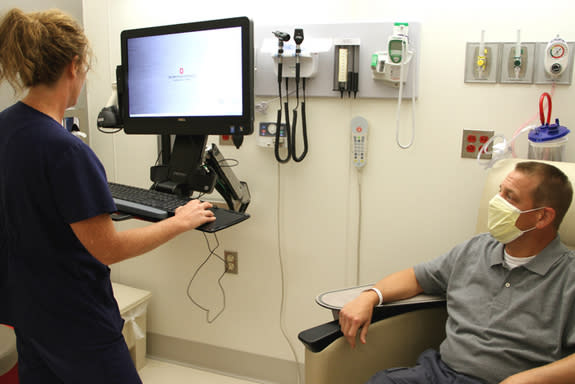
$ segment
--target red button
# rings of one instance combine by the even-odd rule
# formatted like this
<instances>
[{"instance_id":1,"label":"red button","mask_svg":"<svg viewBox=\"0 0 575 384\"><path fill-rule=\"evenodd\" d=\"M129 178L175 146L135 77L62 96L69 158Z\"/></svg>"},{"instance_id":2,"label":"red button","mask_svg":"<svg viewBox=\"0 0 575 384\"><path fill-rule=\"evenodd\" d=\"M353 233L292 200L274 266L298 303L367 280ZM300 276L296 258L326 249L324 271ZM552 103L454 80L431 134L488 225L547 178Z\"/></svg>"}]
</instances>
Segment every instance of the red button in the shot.
<instances>
[{"instance_id":1,"label":"red button","mask_svg":"<svg viewBox=\"0 0 575 384\"><path fill-rule=\"evenodd\" d=\"M477 137L474 135L470 135L467 137L467 141L471 143L475 143L477 141Z\"/></svg>"},{"instance_id":2,"label":"red button","mask_svg":"<svg viewBox=\"0 0 575 384\"><path fill-rule=\"evenodd\" d=\"M468 153L472 153L475 152L476 148L475 145L471 145L471 144L467 146L466 149Z\"/></svg>"},{"instance_id":3,"label":"red button","mask_svg":"<svg viewBox=\"0 0 575 384\"><path fill-rule=\"evenodd\" d=\"M362 132L362 129L359 125L357 128L356 126L356 130L359 134L360 133Z\"/></svg>"}]
</instances>

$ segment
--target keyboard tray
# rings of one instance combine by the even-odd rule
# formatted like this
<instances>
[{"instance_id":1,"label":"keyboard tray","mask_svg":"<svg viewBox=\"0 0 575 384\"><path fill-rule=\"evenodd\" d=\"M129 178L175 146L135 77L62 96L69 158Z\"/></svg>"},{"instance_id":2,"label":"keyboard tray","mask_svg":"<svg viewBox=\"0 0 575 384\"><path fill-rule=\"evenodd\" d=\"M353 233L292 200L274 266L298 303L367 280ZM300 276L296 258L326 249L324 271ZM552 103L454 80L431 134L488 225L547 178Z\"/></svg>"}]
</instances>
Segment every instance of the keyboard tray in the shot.
<instances>
[{"instance_id":1,"label":"keyboard tray","mask_svg":"<svg viewBox=\"0 0 575 384\"><path fill-rule=\"evenodd\" d=\"M129 215L144 220L154 222L160 221L174 215L175 208L186 203L192 199L179 197L166 193L115 183L108 182L118 212ZM217 219L213 222L207 223L195 229L205 232L212 233L224 229L248 219L251 215L243 213L216 207L212 207L211 210ZM126 216L116 218L118 220L125 220Z\"/></svg>"}]
</instances>

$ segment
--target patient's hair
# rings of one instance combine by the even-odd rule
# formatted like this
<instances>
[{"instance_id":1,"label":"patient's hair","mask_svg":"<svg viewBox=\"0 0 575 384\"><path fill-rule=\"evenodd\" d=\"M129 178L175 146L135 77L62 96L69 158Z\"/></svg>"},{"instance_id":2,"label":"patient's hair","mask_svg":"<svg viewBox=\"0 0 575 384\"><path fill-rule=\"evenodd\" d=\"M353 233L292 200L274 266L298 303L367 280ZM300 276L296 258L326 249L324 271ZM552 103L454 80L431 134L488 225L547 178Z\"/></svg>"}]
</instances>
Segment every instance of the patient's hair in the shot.
<instances>
[{"instance_id":1,"label":"patient's hair","mask_svg":"<svg viewBox=\"0 0 575 384\"><path fill-rule=\"evenodd\" d=\"M560 170L556 167L546 163L536 162L522 162L515 165L515 169L518 171L528 175L537 177L540 181L538 186L533 193L533 199L536 207L545 206L553 208L556 212L556 216L553 224L558 229L571 203L573 195L573 188L571 183L567 176Z\"/></svg>"},{"instance_id":2,"label":"patient's hair","mask_svg":"<svg viewBox=\"0 0 575 384\"><path fill-rule=\"evenodd\" d=\"M18 9L12 9L6 13L0 22L0 83L5 80L9 82L16 92L39 85L51 86L55 84L67 66L74 60L78 60L81 68L88 69L92 56L87 39L81 27L72 17L59 10L49 10L41 12L25 13Z\"/></svg>"}]
</instances>

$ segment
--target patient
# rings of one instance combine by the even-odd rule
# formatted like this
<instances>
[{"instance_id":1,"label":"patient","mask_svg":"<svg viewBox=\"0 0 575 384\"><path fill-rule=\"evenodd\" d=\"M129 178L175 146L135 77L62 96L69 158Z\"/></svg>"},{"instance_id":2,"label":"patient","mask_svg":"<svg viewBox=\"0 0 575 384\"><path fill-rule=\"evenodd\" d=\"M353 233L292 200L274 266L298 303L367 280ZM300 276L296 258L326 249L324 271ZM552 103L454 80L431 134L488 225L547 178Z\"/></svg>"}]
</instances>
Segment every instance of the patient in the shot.
<instances>
[{"instance_id":1,"label":"patient","mask_svg":"<svg viewBox=\"0 0 575 384\"><path fill-rule=\"evenodd\" d=\"M446 295L448 318L446 325L446 337L438 351L428 350L420 356L416 367L382 371L373 376L367 384L410 383L575 383L575 252L569 250L561 241L558 234L558 228L571 203L573 192L571 182L559 169L548 164L535 162L522 162L500 183L500 192L489 201L488 216L489 233L477 235L439 258L393 274L383 279L341 309L339 320L342 331L351 346L355 347L357 333L361 342L365 344L369 324L374 306L381 302L406 298L422 293Z\"/></svg>"}]
</instances>

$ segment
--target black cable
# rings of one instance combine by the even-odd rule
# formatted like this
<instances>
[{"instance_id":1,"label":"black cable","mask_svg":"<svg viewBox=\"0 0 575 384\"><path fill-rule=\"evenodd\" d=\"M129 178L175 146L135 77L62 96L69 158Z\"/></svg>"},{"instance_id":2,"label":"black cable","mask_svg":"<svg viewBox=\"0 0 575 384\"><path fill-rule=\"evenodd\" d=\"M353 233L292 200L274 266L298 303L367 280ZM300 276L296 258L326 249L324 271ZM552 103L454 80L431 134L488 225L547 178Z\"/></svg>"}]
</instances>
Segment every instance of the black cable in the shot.
<instances>
[{"instance_id":1,"label":"black cable","mask_svg":"<svg viewBox=\"0 0 575 384\"><path fill-rule=\"evenodd\" d=\"M277 78L279 98L279 108L277 112L276 127L274 150L275 159L280 163L286 163L290 160L291 156L290 134L289 125L289 117L287 109L289 95L288 88L288 80L286 77L286 114L285 112L286 120L286 127L285 131L287 153L285 158L282 158L279 152L281 133L282 109L282 102L283 104L281 85L283 74L282 75L283 65L283 43L290 40L290 35L286 33L278 31L272 32L278 39L278 55Z\"/></svg>"},{"instance_id":2,"label":"black cable","mask_svg":"<svg viewBox=\"0 0 575 384\"><path fill-rule=\"evenodd\" d=\"M237 159L231 158L225 158L218 163L220 167L228 167L230 168L235 167L239 165L239 161ZM233 162L233 164L226 164L229 162Z\"/></svg>"},{"instance_id":3,"label":"black cable","mask_svg":"<svg viewBox=\"0 0 575 384\"><path fill-rule=\"evenodd\" d=\"M286 77L286 101L284 104L285 108L285 112L286 122L284 132L286 143L287 152L286 156L282 158L279 152L280 145L281 131L282 111L283 113L282 106L283 100L281 90L281 79L278 80L278 85L280 100L280 107L277 112L276 131L275 136L274 153L277 161L281 163L286 163L290 160L291 156L291 138L289 126L289 119L288 104L289 96L287 83L289 81Z\"/></svg>"},{"instance_id":4,"label":"black cable","mask_svg":"<svg viewBox=\"0 0 575 384\"><path fill-rule=\"evenodd\" d=\"M294 34L294 40L296 43L296 55L295 74L296 96L296 106L293 110L293 114L291 132L291 156L295 162L300 162L304 159L308 152L307 129L305 106L305 77L303 80L303 88L304 100L300 105L299 88L301 73L301 65L300 61L301 55L301 46L300 46L304 39L303 29L295 29ZM296 142L296 132L298 116L298 110L301 104L302 132L304 149L301 155L297 157Z\"/></svg>"},{"instance_id":5,"label":"black cable","mask_svg":"<svg viewBox=\"0 0 575 384\"><path fill-rule=\"evenodd\" d=\"M303 84L303 102L301 103L302 121L302 133L304 149L299 157L296 154L296 143L295 136L296 138L297 115L297 106L300 105L298 95L297 105L293 111L292 142L292 148L291 152L293 160L296 162L300 162L306 157L308 150L307 126L307 122L305 104L305 77L302 82ZM296 87L300 88L299 87L299 80L296 75Z\"/></svg>"},{"instance_id":6,"label":"black cable","mask_svg":"<svg viewBox=\"0 0 575 384\"><path fill-rule=\"evenodd\" d=\"M106 130L99 126L97 126L98 131L105 134L114 134L119 132L123 130L124 129L120 127L118 128L111 128L110 130Z\"/></svg>"},{"instance_id":7,"label":"black cable","mask_svg":"<svg viewBox=\"0 0 575 384\"><path fill-rule=\"evenodd\" d=\"M206 259L204 260L196 270L193 275L189 282L188 287L186 292L189 299L194 304L202 310L206 312L206 321L210 324L214 322L223 312L226 308L226 298L225 291L221 283L221 281L225 274L225 260L219 255L215 252L219 245L219 241L216 234L214 232L214 237L216 241L216 246L212 249L210 246L209 240L206 234L207 233L203 233L208 249L210 252ZM195 279L202 267L206 265L206 264L213 255L220 259L224 264L224 270L220 276L217 281L223 295L223 307L216 315L211 321L209 318L209 308L205 308L194 300L190 294L190 288L194 279Z\"/></svg>"}]
</instances>

